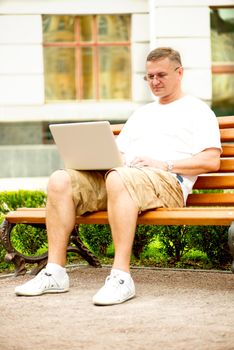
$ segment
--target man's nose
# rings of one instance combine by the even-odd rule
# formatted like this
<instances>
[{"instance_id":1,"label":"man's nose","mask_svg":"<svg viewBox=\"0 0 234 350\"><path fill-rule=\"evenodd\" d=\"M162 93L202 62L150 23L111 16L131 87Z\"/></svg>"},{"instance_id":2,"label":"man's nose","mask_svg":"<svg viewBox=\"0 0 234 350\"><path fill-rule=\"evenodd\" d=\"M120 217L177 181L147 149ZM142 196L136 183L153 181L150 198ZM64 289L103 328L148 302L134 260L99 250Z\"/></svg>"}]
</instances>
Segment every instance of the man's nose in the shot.
<instances>
[{"instance_id":1,"label":"man's nose","mask_svg":"<svg viewBox=\"0 0 234 350\"><path fill-rule=\"evenodd\" d=\"M158 76L157 75L156 73L152 78L152 82L153 84L157 84L160 83L160 80Z\"/></svg>"}]
</instances>

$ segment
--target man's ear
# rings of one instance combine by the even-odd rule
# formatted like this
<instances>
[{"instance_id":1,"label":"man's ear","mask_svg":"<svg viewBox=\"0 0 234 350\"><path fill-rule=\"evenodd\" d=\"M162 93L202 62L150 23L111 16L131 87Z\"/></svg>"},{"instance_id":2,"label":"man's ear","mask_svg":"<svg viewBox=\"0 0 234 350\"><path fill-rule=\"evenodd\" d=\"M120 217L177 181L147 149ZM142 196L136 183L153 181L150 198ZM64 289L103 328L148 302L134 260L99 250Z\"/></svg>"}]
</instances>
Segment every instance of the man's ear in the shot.
<instances>
[{"instance_id":1,"label":"man's ear","mask_svg":"<svg viewBox=\"0 0 234 350\"><path fill-rule=\"evenodd\" d=\"M182 66L178 68L178 71L180 79L181 80L183 76L184 72L184 68Z\"/></svg>"}]
</instances>

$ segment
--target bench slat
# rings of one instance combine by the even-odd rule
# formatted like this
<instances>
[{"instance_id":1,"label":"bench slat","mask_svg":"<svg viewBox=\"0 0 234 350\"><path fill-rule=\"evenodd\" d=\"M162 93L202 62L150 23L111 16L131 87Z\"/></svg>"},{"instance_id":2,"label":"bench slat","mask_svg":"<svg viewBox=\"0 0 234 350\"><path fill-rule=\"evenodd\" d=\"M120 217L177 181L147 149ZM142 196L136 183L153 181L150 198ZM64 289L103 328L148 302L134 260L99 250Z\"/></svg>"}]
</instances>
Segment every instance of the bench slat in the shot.
<instances>
[{"instance_id":1,"label":"bench slat","mask_svg":"<svg viewBox=\"0 0 234 350\"><path fill-rule=\"evenodd\" d=\"M118 135L120 132L124 124L112 124L111 127L112 131L114 135Z\"/></svg>"},{"instance_id":2,"label":"bench slat","mask_svg":"<svg viewBox=\"0 0 234 350\"><path fill-rule=\"evenodd\" d=\"M139 216L138 223L141 224L172 225L230 225L234 218L234 208L227 209L221 210L218 209L214 210L204 210L204 208L201 210L196 210L194 211L189 208L180 208L180 210L164 208L165 209L152 210L148 212L142 214L142 216Z\"/></svg>"},{"instance_id":3,"label":"bench slat","mask_svg":"<svg viewBox=\"0 0 234 350\"><path fill-rule=\"evenodd\" d=\"M216 175L210 174L207 174L199 176L193 188L196 189L234 189L234 176L228 175L222 175L224 174Z\"/></svg>"},{"instance_id":4,"label":"bench slat","mask_svg":"<svg viewBox=\"0 0 234 350\"><path fill-rule=\"evenodd\" d=\"M226 128L234 128L234 116L225 116L223 117L218 117L217 119L219 124L219 128L221 129Z\"/></svg>"},{"instance_id":5,"label":"bench slat","mask_svg":"<svg viewBox=\"0 0 234 350\"><path fill-rule=\"evenodd\" d=\"M221 141L224 142L233 141L234 137L234 130L231 128L234 128L234 124L231 123L233 122L227 121L226 124L223 121L219 123L220 127ZM111 125L111 128L114 134L114 135L118 135L120 132L124 124L115 124ZM232 117L233 118L234 120L234 117Z\"/></svg>"},{"instance_id":6,"label":"bench slat","mask_svg":"<svg viewBox=\"0 0 234 350\"><path fill-rule=\"evenodd\" d=\"M224 142L233 141L234 137L234 131L233 127L232 129L226 128L228 129L220 129L221 141Z\"/></svg>"},{"instance_id":7,"label":"bench slat","mask_svg":"<svg viewBox=\"0 0 234 350\"><path fill-rule=\"evenodd\" d=\"M138 224L183 225L181 224L194 225L230 225L234 218L234 207L220 208L191 208L188 207L184 208L163 208L147 211L139 215L138 220ZM17 210L17 211L8 213L6 217L9 223L45 224L45 209L35 209L33 208L28 210ZM107 211L100 211L98 212L90 213L76 218L76 224L108 224Z\"/></svg>"},{"instance_id":8,"label":"bench slat","mask_svg":"<svg viewBox=\"0 0 234 350\"><path fill-rule=\"evenodd\" d=\"M234 172L234 159L231 159L227 158L225 159L221 159L221 162L219 172Z\"/></svg>"},{"instance_id":9,"label":"bench slat","mask_svg":"<svg viewBox=\"0 0 234 350\"><path fill-rule=\"evenodd\" d=\"M187 206L219 206L217 207L224 206L233 206L234 204L234 193L200 193L198 194L190 194L188 197L187 202Z\"/></svg>"},{"instance_id":10,"label":"bench slat","mask_svg":"<svg viewBox=\"0 0 234 350\"><path fill-rule=\"evenodd\" d=\"M226 157L233 157L234 155L234 143L229 143L227 144L222 144L222 149L223 151L221 156L223 157L221 158Z\"/></svg>"},{"instance_id":11,"label":"bench slat","mask_svg":"<svg viewBox=\"0 0 234 350\"><path fill-rule=\"evenodd\" d=\"M230 225L234 219L234 207L229 209L225 208L220 209L210 210L210 208L199 210L190 210L194 208L186 208L174 209L162 208L155 210L151 210L143 213L139 215L137 223L139 224L158 225ZM108 220L105 212L99 212L95 213L92 213L87 216L77 217L77 223L82 224L107 224Z\"/></svg>"}]
</instances>

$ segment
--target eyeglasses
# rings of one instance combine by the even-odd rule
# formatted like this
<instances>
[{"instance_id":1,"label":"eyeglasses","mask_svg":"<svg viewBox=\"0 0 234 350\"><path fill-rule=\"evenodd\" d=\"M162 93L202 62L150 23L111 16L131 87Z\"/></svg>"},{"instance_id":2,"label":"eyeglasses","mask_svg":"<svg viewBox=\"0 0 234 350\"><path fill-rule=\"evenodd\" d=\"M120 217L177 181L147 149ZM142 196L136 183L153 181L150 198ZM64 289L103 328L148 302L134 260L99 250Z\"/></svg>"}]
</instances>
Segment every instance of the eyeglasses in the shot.
<instances>
[{"instance_id":1,"label":"eyeglasses","mask_svg":"<svg viewBox=\"0 0 234 350\"><path fill-rule=\"evenodd\" d=\"M161 81L165 80L168 76L168 73L162 72L161 73L155 74L148 74L142 78L145 79L143 80L150 82L151 84L155 78L160 81ZM174 71L175 71L182 67L180 66L179 66L175 68Z\"/></svg>"}]
</instances>

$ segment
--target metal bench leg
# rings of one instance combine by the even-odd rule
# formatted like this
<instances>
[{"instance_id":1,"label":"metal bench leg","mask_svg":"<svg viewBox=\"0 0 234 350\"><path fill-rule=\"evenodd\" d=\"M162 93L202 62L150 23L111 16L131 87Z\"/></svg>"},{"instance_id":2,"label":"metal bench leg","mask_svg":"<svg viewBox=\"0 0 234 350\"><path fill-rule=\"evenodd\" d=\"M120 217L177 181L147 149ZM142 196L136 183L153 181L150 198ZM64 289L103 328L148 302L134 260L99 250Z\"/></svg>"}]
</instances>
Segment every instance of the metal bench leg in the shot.
<instances>
[{"instance_id":1,"label":"metal bench leg","mask_svg":"<svg viewBox=\"0 0 234 350\"><path fill-rule=\"evenodd\" d=\"M78 224L73 230L70 237L70 242L68 243L75 243L75 247L69 244L67 248L67 252L72 252L78 254L92 266L97 267L101 267L101 264L97 258L83 243L78 235ZM44 253L43 255L36 257L32 257L31 259L27 257L26 260L28 262L32 262L37 263L37 265L30 273L36 275L40 270L46 266L47 261L48 253Z\"/></svg>"},{"instance_id":2,"label":"metal bench leg","mask_svg":"<svg viewBox=\"0 0 234 350\"><path fill-rule=\"evenodd\" d=\"M5 218L4 220L0 227L0 239L3 245L7 252L5 256L5 261L7 262L11 262L13 263L15 267L15 271L14 272L15 276L22 275L24 275L27 271L25 264L28 263L33 264L37 263L37 266L32 269L31 274L35 275L36 274L46 265L47 261L48 254L46 253L40 255L35 257L33 256L24 256L26 255L20 253L12 246L10 238L12 229L13 229L16 224L10 224Z\"/></svg>"},{"instance_id":3,"label":"metal bench leg","mask_svg":"<svg viewBox=\"0 0 234 350\"><path fill-rule=\"evenodd\" d=\"M15 224L10 224L5 218L0 227L0 240L7 252L5 256L5 261L14 263L15 269L15 276L23 275L28 271L25 267L25 263L34 264L38 264L32 269L31 274L36 275L42 269L46 266L48 255L48 253L46 252L38 256L26 256L20 253L12 246L10 238L11 232ZM69 245L67 248L67 252L73 252L78 254L84 259L92 266L97 267L101 267L101 264L97 258L82 242L78 234L78 226L76 226L72 232L70 238L70 243L75 243L75 246ZM44 229L44 225L35 224L31 226L43 227Z\"/></svg>"},{"instance_id":4,"label":"metal bench leg","mask_svg":"<svg viewBox=\"0 0 234 350\"><path fill-rule=\"evenodd\" d=\"M234 274L234 223L233 221L230 227L229 226L228 235L228 240L229 248L233 258L233 260L231 268L231 269Z\"/></svg>"},{"instance_id":5,"label":"metal bench leg","mask_svg":"<svg viewBox=\"0 0 234 350\"><path fill-rule=\"evenodd\" d=\"M24 275L26 272L25 264L25 260L21 255L16 252L11 243L10 238L11 231L15 225L10 224L5 218L0 227L0 239L3 245L7 252L5 256L5 261L8 262L12 262L15 266L15 275Z\"/></svg>"}]
</instances>

